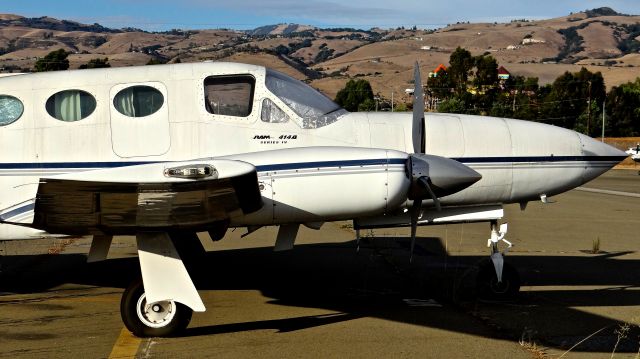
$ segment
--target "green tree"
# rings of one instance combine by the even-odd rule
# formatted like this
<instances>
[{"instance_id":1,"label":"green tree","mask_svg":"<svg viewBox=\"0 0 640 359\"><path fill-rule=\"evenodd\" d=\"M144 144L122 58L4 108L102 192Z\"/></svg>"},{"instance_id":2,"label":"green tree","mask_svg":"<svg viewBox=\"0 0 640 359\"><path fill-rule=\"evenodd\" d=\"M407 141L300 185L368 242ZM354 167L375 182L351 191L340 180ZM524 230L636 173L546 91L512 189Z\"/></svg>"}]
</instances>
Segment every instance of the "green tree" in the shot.
<instances>
[{"instance_id":1,"label":"green tree","mask_svg":"<svg viewBox=\"0 0 640 359\"><path fill-rule=\"evenodd\" d=\"M402 103L395 104L395 108L393 110L396 112L404 112L412 110L410 109L408 104L401 102Z\"/></svg>"},{"instance_id":2,"label":"green tree","mask_svg":"<svg viewBox=\"0 0 640 359\"><path fill-rule=\"evenodd\" d=\"M446 99L452 95L452 88L451 77L448 71L444 70L440 70L437 74L437 76L427 78L427 88L430 93L434 96L440 99Z\"/></svg>"},{"instance_id":3,"label":"green tree","mask_svg":"<svg viewBox=\"0 0 640 359\"><path fill-rule=\"evenodd\" d=\"M35 71L38 72L66 70L69 68L69 62L67 58L69 53L62 49L51 52L44 57L37 60L35 64Z\"/></svg>"},{"instance_id":4,"label":"green tree","mask_svg":"<svg viewBox=\"0 0 640 359\"><path fill-rule=\"evenodd\" d=\"M335 99L335 102L347 110L353 112L374 109L375 105L373 92L370 84L367 80L361 79L356 80L349 80L343 89L338 92Z\"/></svg>"},{"instance_id":5,"label":"green tree","mask_svg":"<svg viewBox=\"0 0 640 359\"><path fill-rule=\"evenodd\" d=\"M438 112L449 113L454 113L463 114L467 113L467 105L465 101L459 97L455 96L445 100L440 103L437 108Z\"/></svg>"},{"instance_id":6,"label":"green tree","mask_svg":"<svg viewBox=\"0 0 640 359\"><path fill-rule=\"evenodd\" d=\"M480 55L474 58L475 67L476 67L475 77L473 81L474 86L478 89L483 90L489 88L496 87L498 83L498 65L496 60L491 56Z\"/></svg>"},{"instance_id":7,"label":"green tree","mask_svg":"<svg viewBox=\"0 0 640 359\"><path fill-rule=\"evenodd\" d=\"M565 128L574 129L590 135L596 135L597 131L596 120L601 114L600 104L604 101L606 94L604 80L600 72L592 73L583 67L579 72L575 73L566 72L557 78L551 86L549 93L544 96L541 116L551 123Z\"/></svg>"},{"instance_id":8,"label":"green tree","mask_svg":"<svg viewBox=\"0 0 640 359\"><path fill-rule=\"evenodd\" d=\"M146 65L153 65L164 64L167 62L163 60L155 58L151 58L147 63Z\"/></svg>"},{"instance_id":9,"label":"green tree","mask_svg":"<svg viewBox=\"0 0 640 359\"><path fill-rule=\"evenodd\" d=\"M609 136L621 136L625 137L640 136L640 78L636 78L635 82L630 82L612 88L608 94L606 104L607 122L605 125L605 134Z\"/></svg>"},{"instance_id":10,"label":"green tree","mask_svg":"<svg viewBox=\"0 0 640 359\"><path fill-rule=\"evenodd\" d=\"M362 112L362 111L366 112L367 111L371 111L375 110L375 104L376 106L374 99L370 99L368 98L358 105L358 111Z\"/></svg>"},{"instance_id":11,"label":"green tree","mask_svg":"<svg viewBox=\"0 0 640 359\"><path fill-rule=\"evenodd\" d=\"M491 107L490 114L492 116L522 119L534 121L539 118L538 108L539 106L538 95L539 91L538 78L533 77L525 78L521 76L516 76L512 75L508 80L501 84L501 90L497 95Z\"/></svg>"},{"instance_id":12,"label":"green tree","mask_svg":"<svg viewBox=\"0 0 640 359\"><path fill-rule=\"evenodd\" d=\"M474 65L474 59L469 51L460 47L458 47L450 56L450 65L448 72L457 94L461 94L466 92L468 79Z\"/></svg>"},{"instance_id":13,"label":"green tree","mask_svg":"<svg viewBox=\"0 0 640 359\"><path fill-rule=\"evenodd\" d=\"M512 96L507 93L502 93L498 95L489 112L490 117L491 116L505 118L513 118L514 116L512 101L513 102Z\"/></svg>"},{"instance_id":14,"label":"green tree","mask_svg":"<svg viewBox=\"0 0 640 359\"><path fill-rule=\"evenodd\" d=\"M81 65L78 69L83 69L102 68L108 68L112 66L108 63L108 58L105 57L104 59L98 58L92 59L86 64Z\"/></svg>"}]
</instances>

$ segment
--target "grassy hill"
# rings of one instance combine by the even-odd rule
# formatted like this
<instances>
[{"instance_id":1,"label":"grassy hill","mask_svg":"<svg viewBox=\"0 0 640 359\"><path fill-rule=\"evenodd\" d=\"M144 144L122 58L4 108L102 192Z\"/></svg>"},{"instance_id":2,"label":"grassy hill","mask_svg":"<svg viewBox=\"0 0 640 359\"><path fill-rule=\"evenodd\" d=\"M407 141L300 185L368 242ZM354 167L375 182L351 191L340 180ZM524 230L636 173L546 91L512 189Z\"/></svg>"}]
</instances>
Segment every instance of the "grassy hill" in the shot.
<instances>
[{"instance_id":1,"label":"grassy hill","mask_svg":"<svg viewBox=\"0 0 640 359\"><path fill-rule=\"evenodd\" d=\"M96 24L85 24L47 17L31 18L8 14L0 15L0 67L6 71L23 71L33 68L36 59L61 48L72 53L68 56L73 69L95 57L108 57L112 66L143 65L150 60L191 62L209 60L237 61L270 66L308 81L332 98L350 77L369 79L375 92L390 99L392 91L400 102L406 88L411 87L413 62L419 61L425 74L442 63L447 64L451 52L460 45L475 55L489 53L513 74L538 77L542 84L549 83L565 71L578 71L582 65L592 71L602 71L608 88L635 79L640 72L640 17L620 14L609 8L600 8L547 20L515 20L508 23L457 23L436 30L380 29L363 30L347 28L323 29L297 24L282 24L262 27L251 31L240 31L227 29L179 30L152 33L133 28L112 29Z\"/></svg>"}]
</instances>

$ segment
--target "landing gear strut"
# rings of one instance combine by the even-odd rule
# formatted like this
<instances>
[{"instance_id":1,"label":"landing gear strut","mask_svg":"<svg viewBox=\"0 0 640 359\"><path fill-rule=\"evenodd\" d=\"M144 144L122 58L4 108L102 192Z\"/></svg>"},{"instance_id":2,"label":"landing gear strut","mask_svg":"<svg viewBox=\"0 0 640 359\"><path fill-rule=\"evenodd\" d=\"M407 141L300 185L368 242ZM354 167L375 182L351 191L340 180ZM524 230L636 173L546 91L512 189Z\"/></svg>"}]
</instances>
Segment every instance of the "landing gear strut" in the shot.
<instances>
[{"instance_id":1,"label":"landing gear strut","mask_svg":"<svg viewBox=\"0 0 640 359\"><path fill-rule=\"evenodd\" d=\"M193 311L200 312L206 311L204 305L168 233L164 232L139 232L136 236L142 279L136 281L127 288L123 294L120 307L122 319L126 327L135 335L141 337L170 336L178 333L186 328L190 321ZM194 233L192 238L197 238Z\"/></svg>"},{"instance_id":2,"label":"landing gear strut","mask_svg":"<svg viewBox=\"0 0 640 359\"><path fill-rule=\"evenodd\" d=\"M518 272L514 267L504 262L504 256L513 244L504 239L508 228L506 223L501 225L498 231L497 221L491 221L491 237L487 243L491 250L490 260L483 261L479 266L477 278L477 289L478 297L482 299L499 300L511 300L516 298L520 288L520 281ZM500 241L506 242L507 247L503 252L499 252L498 245Z\"/></svg>"}]
</instances>

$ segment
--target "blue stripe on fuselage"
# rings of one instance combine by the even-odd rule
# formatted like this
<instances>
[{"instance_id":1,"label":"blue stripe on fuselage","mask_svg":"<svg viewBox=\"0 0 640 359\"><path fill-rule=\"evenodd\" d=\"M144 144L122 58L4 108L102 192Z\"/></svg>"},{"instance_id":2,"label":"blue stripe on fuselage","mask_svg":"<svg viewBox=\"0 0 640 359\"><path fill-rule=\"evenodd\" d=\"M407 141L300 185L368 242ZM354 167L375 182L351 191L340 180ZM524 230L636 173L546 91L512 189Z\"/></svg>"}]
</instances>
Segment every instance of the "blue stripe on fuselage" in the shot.
<instances>
[{"instance_id":1,"label":"blue stripe on fuselage","mask_svg":"<svg viewBox=\"0 0 640 359\"><path fill-rule=\"evenodd\" d=\"M93 169L121 167L139 165L157 163L163 161L149 161L147 162L56 162L34 163L0 163L0 170L4 169L8 170L23 169L79 169L89 168Z\"/></svg>"},{"instance_id":2,"label":"blue stripe on fuselage","mask_svg":"<svg viewBox=\"0 0 640 359\"><path fill-rule=\"evenodd\" d=\"M36 207L34 203L30 203L30 204L25 205L11 210L7 212L0 215L0 220L7 220L11 218L27 212L32 210Z\"/></svg>"},{"instance_id":3,"label":"blue stripe on fuselage","mask_svg":"<svg viewBox=\"0 0 640 359\"><path fill-rule=\"evenodd\" d=\"M513 157L455 157L451 159L467 164L478 163L524 163L557 162L605 162L620 161L627 157L625 156L517 156ZM165 162L170 161L141 161L139 162L56 162L34 163L0 163L0 170L51 169L92 169L111 168L141 165ZM255 166L259 170L283 170L311 168L360 166L394 164L404 164L406 160L398 158L389 159L388 158L376 159L304 162L261 165Z\"/></svg>"},{"instance_id":4,"label":"blue stripe on fuselage","mask_svg":"<svg viewBox=\"0 0 640 359\"><path fill-rule=\"evenodd\" d=\"M526 156L504 157L471 157L451 158L459 162L467 164L478 163L529 163L552 162L604 162L621 161L627 157L625 156L550 156Z\"/></svg>"},{"instance_id":5,"label":"blue stripe on fuselage","mask_svg":"<svg viewBox=\"0 0 640 359\"><path fill-rule=\"evenodd\" d=\"M259 165L255 168L260 172L284 170L291 170L300 169L317 168L340 167L350 167L395 164L403 164L407 161L404 159L368 159L364 160L356 160L334 161L306 162Z\"/></svg>"},{"instance_id":6,"label":"blue stripe on fuselage","mask_svg":"<svg viewBox=\"0 0 640 359\"><path fill-rule=\"evenodd\" d=\"M469 157L453 158L454 160L466 164L499 163L543 163L572 162L619 162L627 156L529 156L527 157ZM318 168L353 167L379 165L405 164L406 160L398 158L389 159L388 158L376 159L306 162L272 164L255 166L258 172L278 171L287 170ZM15 170L86 169L114 168L165 162L163 161L148 161L144 162L60 162L38 163L0 163L0 170ZM9 211L0 215L0 220L6 220L34 209L34 204L28 204Z\"/></svg>"}]
</instances>

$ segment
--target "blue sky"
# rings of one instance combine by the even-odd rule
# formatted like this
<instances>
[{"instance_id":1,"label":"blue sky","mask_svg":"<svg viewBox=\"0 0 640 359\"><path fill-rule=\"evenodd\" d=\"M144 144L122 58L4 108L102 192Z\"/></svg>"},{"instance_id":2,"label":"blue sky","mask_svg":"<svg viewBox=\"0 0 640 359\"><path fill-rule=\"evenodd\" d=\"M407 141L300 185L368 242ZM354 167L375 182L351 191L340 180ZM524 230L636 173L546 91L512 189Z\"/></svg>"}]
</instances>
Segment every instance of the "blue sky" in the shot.
<instances>
[{"instance_id":1,"label":"blue sky","mask_svg":"<svg viewBox=\"0 0 640 359\"><path fill-rule=\"evenodd\" d=\"M87 23L99 23L108 27L118 28L128 26L151 30L221 28L249 29L264 25L280 23L296 23L327 27L355 27L368 29L377 26L385 28L416 25L421 28L433 28L460 21L483 22L507 22L512 19L541 19L561 16L591 8L607 6L623 13L640 14L640 0L539 0L535 1L493 0L409 0L405 1L377 0L241 0L232 1L188 0L70 0L61 1L41 0L1 0L0 13L11 13L29 17L48 16Z\"/></svg>"}]
</instances>

